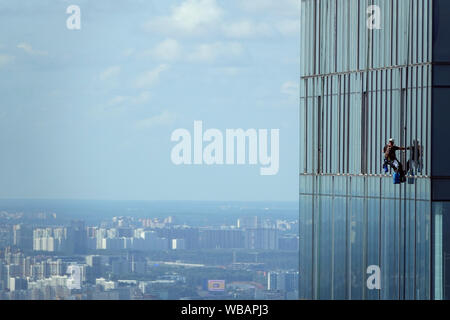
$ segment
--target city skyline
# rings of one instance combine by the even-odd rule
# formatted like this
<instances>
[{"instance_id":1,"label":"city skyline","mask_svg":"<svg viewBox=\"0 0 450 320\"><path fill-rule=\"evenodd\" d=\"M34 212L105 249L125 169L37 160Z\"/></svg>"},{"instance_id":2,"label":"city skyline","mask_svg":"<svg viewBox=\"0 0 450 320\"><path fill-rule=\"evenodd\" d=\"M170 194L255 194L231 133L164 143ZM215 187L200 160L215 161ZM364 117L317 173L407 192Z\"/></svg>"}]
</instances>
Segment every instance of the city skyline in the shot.
<instances>
[{"instance_id":1,"label":"city skyline","mask_svg":"<svg viewBox=\"0 0 450 320\"><path fill-rule=\"evenodd\" d=\"M157 212L137 217L131 213L102 219L98 222L87 223L69 216L61 218L57 213L37 214L30 212L10 212L5 221L5 210L0 215L0 300L51 300L55 299L74 300L122 300L211 299L296 299L298 294L298 220L293 220L284 215L253 215L248 212L232 222L223 222L219 216L211 216L209 220L188 226L180 216L160 216Z\"/></svg>"}]
</instances>

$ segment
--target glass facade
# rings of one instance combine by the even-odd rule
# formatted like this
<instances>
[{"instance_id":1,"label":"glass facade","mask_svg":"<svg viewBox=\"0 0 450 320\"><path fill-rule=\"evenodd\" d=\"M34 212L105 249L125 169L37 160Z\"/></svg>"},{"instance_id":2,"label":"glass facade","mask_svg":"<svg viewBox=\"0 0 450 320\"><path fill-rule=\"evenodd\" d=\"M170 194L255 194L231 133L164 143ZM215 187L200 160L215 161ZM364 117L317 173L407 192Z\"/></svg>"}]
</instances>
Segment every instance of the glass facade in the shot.
<instances>
[{"instance_id":1,"label":"glass facade","mask_svg":"<svg viewBox=\"0 0 450 320\"><path fill-rule=\"evenodd\" d=\"M443 105L450 98L449 45L450 25L444 15L450 14L450 1L434 0L301 0L302 43L301 52L300 151L300 299L438 299L449 298L450 272L445 276L450 260L450 237L445 236L450 224L448 220L450 192L449 165L440 158L449 153L450 147L445 135L450 136L449 125L441 119L450 115ZM392 172L385 174L382 167L384 155L382 150L392 136L398 145L412 148L407 151L398 151L397 156L407 170L408 182L401 185L393 185ZM380 271L380 288L372 289L367 284L369 266L378 266Z\"/></svg>"}]
</instances>

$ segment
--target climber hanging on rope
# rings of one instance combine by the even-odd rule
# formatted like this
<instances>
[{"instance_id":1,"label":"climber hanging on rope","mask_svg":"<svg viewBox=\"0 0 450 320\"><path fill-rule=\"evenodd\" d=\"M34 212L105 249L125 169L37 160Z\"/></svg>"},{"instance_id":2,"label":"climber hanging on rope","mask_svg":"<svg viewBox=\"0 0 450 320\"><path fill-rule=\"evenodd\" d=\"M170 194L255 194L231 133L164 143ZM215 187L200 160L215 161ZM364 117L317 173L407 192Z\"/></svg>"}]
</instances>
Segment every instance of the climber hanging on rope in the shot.
<instances>
[{"instance_id":1,"label":"climber hanging on rope","mask_svg":"<svg viewBox=\"0 0 450 320\"><path fill-rule=\"evenodd\" d=\"M409 150L410 148L411 147L404 148L406 147L400 147L395 145L395 141L391 137L388 144L384 147L383 152L385 155L384 163L383 167L386 173L388 170L388 166L389 166L394 169L394 172L399 175L399 181L396 181L395 176L394 179L395 183L402 183L406 182L405 171L404 173L403 167L401 163L397 158L396 155L396 151L399 150Z\"/></svg>"}]
</instances>

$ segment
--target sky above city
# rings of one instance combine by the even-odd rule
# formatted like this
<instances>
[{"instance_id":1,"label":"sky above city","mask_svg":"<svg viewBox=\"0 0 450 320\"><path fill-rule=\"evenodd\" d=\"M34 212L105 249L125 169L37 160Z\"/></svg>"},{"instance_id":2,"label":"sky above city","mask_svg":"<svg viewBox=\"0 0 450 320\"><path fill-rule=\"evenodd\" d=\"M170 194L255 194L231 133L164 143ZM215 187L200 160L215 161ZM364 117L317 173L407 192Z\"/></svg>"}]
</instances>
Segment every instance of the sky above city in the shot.
<instances>
[{"instance_id":1,"label":"sky above city","mask_svg":"<svg viewBox=\"0 0 450 320\"><path fill-rule=\"evenodd\" d=\"M296 201L298 197L298 168L299 148L298 133L300 29L298 0L185 0L171 1L149 0L23 1L1 0L0 5L0 186L0 198L139 200L217 200L256 201L265 200ZM174 130L184 128L193 133L194 120L203 121L203 129L215 128L224 133L226 129L279 129L279 170L276 175L260 176L260 165L175 165L171 160L171 150L177 144L170 139ZM76 4L81 10L81 30L68 30L66 8Z\"/></svg>"}]
</instances>

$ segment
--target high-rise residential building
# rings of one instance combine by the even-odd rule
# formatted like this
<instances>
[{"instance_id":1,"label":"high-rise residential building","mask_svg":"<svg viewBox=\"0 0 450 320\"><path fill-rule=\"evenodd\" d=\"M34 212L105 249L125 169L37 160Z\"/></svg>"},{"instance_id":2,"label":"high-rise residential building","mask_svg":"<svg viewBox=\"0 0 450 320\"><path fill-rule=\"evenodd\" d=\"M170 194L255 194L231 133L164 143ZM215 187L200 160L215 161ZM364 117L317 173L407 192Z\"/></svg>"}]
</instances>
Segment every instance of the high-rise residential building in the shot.
<instances>
[{"instance_id":1,"label":"high-rise residential building","mask_svg":"<svg viewBox=\"0 0 450 320\"><path fill-rule=\"evenodd\" d=\"M299 276L298 272L286 271L272 271L268 273L267 282L267 290L272 291L281 291L290 292L298 290L298 276Z\"/></svg>"},{"instance_id":2,"label":"high-rise residential building","mask_svg":"<svg viewBox=\"0 0 450 320\"><path fill-rule=\"evenodd\" d=\"M300 299L450 299L450 294L450 176L450 109L448 105L450 96L450 0L301 0L301 17L300 142ZM407 183L393 184L392 171L385 173L383 169L383 147L394 137L396 145L410 148L396 152L407 173Z\"/></svg>"},{"instance_id":3,"label":"high-rise residential building","mask_svg":"<svg viewBox=\"0 0 450 320\"><path fill-rule=\"evenodd\" d=\"M279 274L276 272L269 272L267 278L267 290L271 291L275 291L278 290Z\"/></svg>"},{"instance_id":4,"label":"high-rise residential building","mask_svg":"<svg viewBox=\"0 0 450 320\"><path fill-rule=\"evenodd\" d=\"M90 256L86 256L86 263L89 268L88 267L87 274L87 281L92 282L90 283L95 282L95 279L100 278L102 274L102 260L101 256L95 255L88 255Z\"/></svg>"},{"instance_id":5,"label":"high-rise residential building","mask_svg":"<svg viewBox=\"0 0 450 320\"><path fill-rule=\"evenodd\" d=\"M50 275L55 276L62 276L66 274L67 267L67 263L64 262L60 259L54 260L48 259L47 262L47 267L48 265Z\"/></svg>"},{"instance_id":6,"label":"high-rise residential building","mask_svg":"<svg viewBox=\"0 0 450 320\"><path fill-rule=\"evenodd\" d=\"M27 280L22 278L16 277L11 277L9 280L9 287L8 287L11 292L18 290L26 290L27 288Z\"/></svg>"},{"instance_id":7,"label":"high-rise residential building","mask_svg":"<svg viewBox=\"0 0 450 320\"><path fill-rule=\"evenodd\" d=\"M69 240L70 242L70 251L76 254L82 254L86 252L87 248L87 232L86 228L85 223L84 221L76 220L72 221L71 221L69 230L70 230Z\"/></svg>"},{"instance_id":8,"label":"high-rise residential building","mask_svg":"<svg viewBox=\"0 0 450 320\"><path fill-rule=\"evenodd\" d=\"M68 235L67 228L60 227L56 228L38 228L34 229L33 234L33 251L47 251L51 252L66 251L68 247Z\"/></svg>"},{"instance_id":9,"label":"high-rise residential building","mask_svg":"<svg viewBox=\"0 0 450 320\"><path fill-rule=\"evenodd\" d=\"M298 236L294 236L290 235L292 236L287 236L279 237L278 242L278 249L281 250L294 251L298 251L299 247L299 238Z\"/></svg>"},{"instance_id":10,"label":"high-rise residential building","mask_svg":"<svg viewBox=\"0 0 450 320\"><path fill-rule=\"evenodd\" d=\"M172 239L171 248L173 250L185 250L186 248L186 243L185 239Z\"/></svg>"},{"instance_id":11,"label":"high-rise residential building","mask_svg":"<svg viewBox=\"0 0 450 320\"><path fill-rule=\"evenodd\" d=\"M107 291L116 289L117 285L117 283L113 281L107 281L106 279L102 278L97 278L95 282L97 286L103 287L102 288L103 291Z\"/></svg>"},{"instance_id":12,"label":"high-rise residential building","mask_svg":"<svg viewBox=\"0 0 450 320\"><path fill-rule=\"evenodd\" d=\"M180 226L178 227L168 227L155 229L159 237L168 239L170 242L174 239L184 239L185 241L186 249L190 250L194 250L199 248L199 229L191 227Z\"/></svg>"},{"instance_id":13,"label":"high-rise residential building","mask_svg":"<svg viewBox=\"0 0 450 320\"><path fill-rule=\"evenodd\" d=\"M250 249L275 250L277 250L279 245L278 238L278 229L260 228L255 229L246 229L244 234L245 248Z\"/></svg>"},{"instance_id":14,"label":"high-rise residential building","mask_svg":"<svg viewBox=\"0 0 450 320\"><path fill-rule=\"evenodd\" d=\"M199 236L200 238L200 244L201 248L210 249L221 249L240 248L244 248L245 243L244 240L244 233L242 230L232 229L206 229L201 231Z\"/></svg>"},{"instance_id":15,"label":"high-rise residential building","mask_svg":"<svg viewBox=\"0 0 450 320\"><path fill-rule=\"evenodd\" d=\"M259 227L260 227L260 219L256 216L246 216L239 218L237 221L237 227L243 229L250 228L255 229Z\"/></svg>"},{"instance_id":16,"label":"high-rise residential building","mask_svg":"<svg viewBox=\"0 0 450 320\"><path fill-rule=\"evenodd\" d=\"M0 260L0 291L5 289L7 286L7 273L6 266L3 261Z\"/></svg>"},{"instance_id":17,"label":"high-rise residential building","mask_svg":"<svg viewBox=\"0 0 450 320\"><path fill-rule=\"evenodd\" d=\"M13 225L13 244L18 247L25 250L31 250L33 246L33 230L31 226L23 224Z\"/></svg>"}]
</instances>

